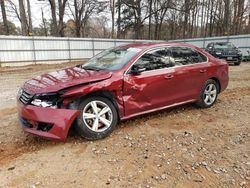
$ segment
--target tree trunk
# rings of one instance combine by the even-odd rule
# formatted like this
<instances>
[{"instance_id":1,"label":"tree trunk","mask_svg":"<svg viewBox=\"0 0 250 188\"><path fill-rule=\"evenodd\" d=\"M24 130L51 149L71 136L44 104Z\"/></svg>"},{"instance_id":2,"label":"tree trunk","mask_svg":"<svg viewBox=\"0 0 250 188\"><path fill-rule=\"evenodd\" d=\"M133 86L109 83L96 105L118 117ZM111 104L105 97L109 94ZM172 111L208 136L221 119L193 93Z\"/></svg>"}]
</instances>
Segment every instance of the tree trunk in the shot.
<instances>
[{"instance_id":1,"label":"tree trunk","mask_svg":"<svg viewBox=\"0 0 250 188\"><path fill-rule=\"evenodd\" d=\"M162 39L163 35L161 38L162 31L162 27L164 19L168 9L166 8L161 11L159 26L158 29L158 35L157 39L159 40Z\"/></svg>"},{"instance_id":2,"label":"tree trunk","mask_svg":"<svg viewBox=\"0 0 250 188\"><path fill-rule=\"evenodd\" d=\"M248 33L250 33L250 14L249 12L248 19Z\"/></svg>"},{"instance_id":3,"label":"tree trunk","mask_svg":"<svg viewBox=\"0 0 250 188\"><path fill-rule=\"evenodd\" d=\"M154 40L157 40L158 36L158 31L159 21L158 14L156 11L155 15L155 19L154 28L155 26L154 35Z\"/></svg>"},{"instance_id":4,"label":"tree trunk","mask_svg":"<svg viewBox=\"0 0 250 188\"><path fill-rule=\"evenodd\" d=\"M237 19L238 17L237 21L238 20L236 25L237 25L236 33L237 35L242 33L240 33L242 26L242 22L244 11L244 2L245 4L244 0L239 0L238 7L238 12Z\"/></svg>"},{"instance_id":5,"label":"tree trunk","mask_svg":"<svg viewBox=\"0 0 250 188\"><path fill-rule=\"evenodd\" d=\"M112 23L111 28L111 38L114 38L114 34L115 20L115 0L110 0L109 4L110 3L111 18L112 20L111 25Z\"/></svg>"},{"instance_id":6,"label":"tree trunk","mask_svg":"<svg viewBox=\"0 0 250 188\"><path fill-rule=\"evenodd\" d=\"M67 0L58 0L59 14L58 30L58 32L59 36L63 37L64 35L64 25L63 20L65 12L65 8Z\"/></svg>"},{"instance_id":7,"label":"tree trunk","mask_svg":"<svg viewBox=\"0 0 250 188\"><path fill-rule=\"evenodd\" d=\"M175 24L176 20L175 17L175 13L173 12L171 13L170 28L170 40L176 39L174 37L175 28Z\"/></svg>"},{"instance_id":8,"label":"tree trunk","mask_svg":"<svg viewBox=\"0 0 250 188\"><path fill-rule=\"evenodd\" d=\"M148 34L148 38L150 41L151 37L151 26L152 12L152 0L149 0L149 23Z\"/></svg>"},{"instance_id":9,"label":"tree trunk","mask_svg":"<svg viewBox=\"0 0 250 188\"><path fill-rule=\"evenodd\" d=\"M223 27L224 25L223 29L224 27L224 35L229 35L229 19L230 9L229 11L230 7L230 0L224 0L225 5L224 20Z\"/></svg>"},{"instance_id":10,"label":"tree trunk","mask_svg":"<svg viewBox=\"0 0 250 188\"><path fill-rule=\"evenodd\" d=\"M212 24L213 20L213 15L214 1L212 0L211 3L210 17L210 19L209 23L210 21L209 26L209 37L212 37L213 27L213 22Z\"/></svg>"},{"instance_id":11,"label":"tree trunk","mask_svg":"<svg viewBox=\"0 0 250 188\"><path fill-rule=\"evenodd\" d=\"M121 0L118 0L117 4L118 2L118 12L117 27L117 38L119 39L121 36Z\"/></svg>"},{"instance_id":12,"label":"tree trunk","mask_svg":"<svg viewBox=\"0 0 250 188\"><path fill-rule=\"evenodd\" d=\"M8 35L10 34L8 24L7 16L6 15L5 2L4 1L6 0L0 0L2 15L3 21L5 30L5 34Z\"/></svg>"},{"instance_id":13,"label":"tree trunk","mask_svg":"<svg viewBox=\"0 0 250 188\"><path fill-rule=\"evenodd\" d=\"M136 20L134 28L135 32L135 37L136 39L140 39L142 38L141 33L142 35L141 31L142 27L141 18L141 0L137 0L137 7L135 11L136 12L135 14L135 18Z\"/></svg>"},{"instance_id":14,"label":"tree trunk","mask_svg":"<svg viewBox=\"0 0 250 188\"><path fill-rule=\"evenodd\" d=\"M198 16L199 14L198 1L196 1L196 8L195 17L194 32L194 36L195 38L198 37L198 33L199 23L199 17Z\"/></svg>"},{"instance_id":15,"label":"tree trunk","mask_svg":"<svg viewBox=\"0 0 250 188\"><path fill-rule=\"evenodd\" d=\"M28 31L29 35L32 35L33 30L32 21L31 9L30 4L30 0L27 0L27 4L28 14L28 22L29 20L28 27Z\"/></svg>"},{"instance_id":16,"label":"tree trunk","mask_svg":"<svg viewBox=\"0 0 250 188\"><path fill-rule=\"evenodd\" d=\"M21 25L22 35L26 36L27 34L28 36L28 25L26 16L25 9L24 5L23 0L19 0L19 9L20 13Z\"/></svg>"},{"instance_id":17,"label":"tree trunk","mask_svg":"<svg viewBox=\"0 0 250 188\"><path fill-rule=\"evenodd\" d=\"M75 16L75 21L76 33L76 37L81 37L81 24L82 26L81 21L81 19L83 11L83 7L84 8L82 4L80 8L77 0L74 0ZM82 36L84 36L84 32L83 30Z\"/></svg>"},{"instance_id":18,"label":"tree trunk","mask_svg":"<svg viewBox=\"0 0 250 188\"><path fill-rule=\"evenodd\" d=\"M192 5L194 6L193 9L192 14L192 18L191 16L189 17L193 19L191 19L190 34L191 39L194 35L194 34L195 20L196 22L195 18L196 14L196 5Z\"/></svg>"},{"instance_id":19,"label":"tree trunk","mask_svg":"<svg viewBox=\"0 0 250 188\"><path fill-rule=\"evenodd\" d=\"M204 4L204 0L202 0L202 6L201 19L201 26L200 37L203 37L204 35L204 20L205 18L204 13L204 9L205 5Z\"/></svg>"},{"instance_id":20,"label":"tree trunk","mask_svg":"<svg viewBox=\"0 0 250 188\"><path fill-rule=\"evenodd\" d=\"M182 34L183 38L184 40L186 37L186 32L188 28L187 29L188 25L189 13L189 8L190 0L185 0L184 3L184 16L183 31L183 36Z\"/></svg>"},{"instance_id":21,"label":"tree trunk","mask_svg":"<svg viewBox=\"0 0 250 188\"><path fill-rule=\"evenodd\" d=\"M42 18L43 27L44 31L44 35L47 36L48 36L47 26L46 25L44 15L43 8L41 8Z\"/></svg>"},{"instance_id":22,"label":"tree trunk","mask_svg":"<svg viewBox=\"0 0 250 188\"><path fill-rule=\"evenodd\" d=\"M210 4L211 0L209 0L208 3L208 8L205 15L206 19L205 24L205 28L204 37L207 37L207 32L208 24L209 16L210 8ZM212 0L212 1L213 1L214 0Z\"/></svg>"},{"instance_id":23,"label":"tree trunk","mask_svg":"<svg viewBox=\"0 0 250 188\"><path fill-rule=\"evenodd\" d=\"M236 33L237 28L236 30L237 26L237 0L234 0L233 3L234 4L233 11L233 25L232 30L233 34L237 34Z\"/></svg>"},{"instance_id":24,"label":"tree trunk","mask_svg":"<svg viewBox=\"0 0 250 188\"><path fill-rule=\"evenodd\" d=\"M55 0L49 0L51 9L52 23L52 29L51 27L52 33L50 33L54 36L58 36L58 29L57 24L56 11L56 7Z\"/></svg>"}]
</instances>

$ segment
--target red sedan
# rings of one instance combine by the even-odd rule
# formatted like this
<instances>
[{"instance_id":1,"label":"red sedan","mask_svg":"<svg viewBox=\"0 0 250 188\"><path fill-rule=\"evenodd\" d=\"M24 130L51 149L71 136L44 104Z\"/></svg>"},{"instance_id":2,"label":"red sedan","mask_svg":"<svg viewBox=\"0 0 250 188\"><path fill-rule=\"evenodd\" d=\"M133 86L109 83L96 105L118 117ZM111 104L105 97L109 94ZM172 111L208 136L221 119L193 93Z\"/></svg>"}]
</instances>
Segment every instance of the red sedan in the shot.
<instances>
[{"instance_id":1,"label":"red sedan","mask_svg":"<svg viewBox=\"0 0 250 188\"><path fill-rule=\"evenodd\" d=\"M187 103L196 103L198 107L206 108L212 106L215 102L219 93L226 89L228 82L228 63L215 58L203 50L194 46L182 43L139 43L121 46L106 50L97 55L84 64L38 76L26 82L20 90L18 96L18 107L20 124L26 132L50 139L65 140L67 136L69 128L74 124L79 134L85 138L93 140L103 138L110 134L114 129L119 121L143 114Z\"/></svg>"}]
</instances>

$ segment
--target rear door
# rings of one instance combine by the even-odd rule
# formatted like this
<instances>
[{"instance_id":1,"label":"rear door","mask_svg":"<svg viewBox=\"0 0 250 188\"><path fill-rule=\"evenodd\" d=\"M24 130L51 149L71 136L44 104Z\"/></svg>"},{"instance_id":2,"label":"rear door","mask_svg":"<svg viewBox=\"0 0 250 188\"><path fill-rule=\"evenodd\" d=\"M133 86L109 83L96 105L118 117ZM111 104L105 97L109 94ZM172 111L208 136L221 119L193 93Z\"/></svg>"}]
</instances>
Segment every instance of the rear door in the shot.
<instances>
[{"instance_id":1,"label":"rear door","mask_svg":"<svg viewBox=\"0 0 250 188\"><path fill-rule=\"evenodd\" d=\"M170 49L172 54L171 57L172 57L175 64L174 76L175 80L178 84L176 88L176 102L181 102L190 100L194 99L198 99L201 89L207 78L207 71L209 67L209 65L207 61L207 57L194 49L187 47L171 47Z\"/></svg>"}]
</instances>

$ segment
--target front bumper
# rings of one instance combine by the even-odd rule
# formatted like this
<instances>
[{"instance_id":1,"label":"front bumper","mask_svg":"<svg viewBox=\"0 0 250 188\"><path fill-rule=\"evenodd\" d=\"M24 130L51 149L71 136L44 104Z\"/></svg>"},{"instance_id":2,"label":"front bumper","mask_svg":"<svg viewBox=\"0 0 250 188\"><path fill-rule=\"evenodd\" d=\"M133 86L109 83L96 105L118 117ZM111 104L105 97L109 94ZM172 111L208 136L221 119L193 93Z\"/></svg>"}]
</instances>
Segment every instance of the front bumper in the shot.
<instances>
[{"instance_id":1,"label":"front bumper","mask_svg":"<svg viewBox=\"0 0 250 188\"><path fill-rule=\"evenodd\" d=\"M56 109L40 107L35 106L31 105L23 105L19 100L17 104L18 108L19 121L24 131L44 138L63 141L67 138L68 131L71 125L75 119L79 114L80 110L64 109Z\"/></svg>"},{"instance_id":2,"label":"front bumper","mask_svg":"<svg viewBox=\"0 0 250 188\"><path fill-rule=\"evenodd\" d=\"M223 59L227 61L228 62L233 62L231 63L236 62L237 62L241 61L242 57L240 56L217 56L218 59Z\"/></svg>"}]
</instances>

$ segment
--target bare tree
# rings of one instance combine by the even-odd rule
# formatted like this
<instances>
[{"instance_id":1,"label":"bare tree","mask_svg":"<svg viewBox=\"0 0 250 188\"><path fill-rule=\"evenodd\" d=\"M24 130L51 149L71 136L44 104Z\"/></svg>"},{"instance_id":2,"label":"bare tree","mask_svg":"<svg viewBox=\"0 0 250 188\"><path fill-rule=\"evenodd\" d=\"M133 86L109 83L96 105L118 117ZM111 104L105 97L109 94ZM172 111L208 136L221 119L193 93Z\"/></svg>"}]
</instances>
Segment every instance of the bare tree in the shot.
<instances>
[{"instance_id":1,"label":"bare tree","mask_svg":"<svg viewBox=\"0 0 250 188\"><path fill-rule=\"evenodd\" d=\"M120 38L121 30L121 0L118 0L117 3L118 14L117 25L117 38Z\"/></svg>"},{"instance_id":2,"label":"bare tree","mask_svg":"<svg viewBox=\"0 0 250 188\"><path fill-rule=\"evenodd\" d=\"M153 0L149 0L149 22L148 35L148 39L151 39L151 29L152 21L151 23L152 19L152 6Z\"/></svg>"},{"instance_id":3,"label":"bare tree","mask_svg":"<svg viewBox=\"0 0 250 188\"><path fill-rule=\"evenodd\" d=\"M229 26L230 12L230 0L224 0L225 8L224 16L223 29L224 34L229 35Z\"/></svg>"},{"instance_id":4,"label":"bare tree","mask_svg":"<svg viewBox=\"0 0 250 188\"><path fill-rule=\"evenodd\" d=\"M44 18L42 9L42 24L40 24L40 28L36 27L34 33L38 35L50 35L63 37L65 33L69 36L86 37L90 36L118 38L155 39L161 39L159 40L188 38L238 34L250 34L250 0L37 0L46 2L50 5L51 17L51 23L47 22ZM19 4L12 0L0 0L1 10L3 19L2 32L9 33L8 19L17 18L21 22L22 34L27 35L32 32L32 17L31 13L30 0L18 0ZM108 23L109 16L105 14L107 11L111 13L111 28ZM64 22L65 15L69 19ZM51 31L46 30L50 25ZM97 32L96 29L102 29Z\"/></svg>"},{"instance_id":5,"label":"bare tree","mask_svg":"<svg viewBox=\"0 0 250 188\"><path fill-rule=\"evenodd\" d=\"M74 10L70 9L72 14L74 18L76 29L76 37L80 37L85 36L85 33L84 28L87 23L88 20L92 14L97 14L103 11L106 7L106 2L102 2L97 0L84 0L78 1L80 0L73 0Z\"/></svg>"},{"instance_id":6,"label":"bare tree","mask_svg":"<svg viewBox=\"0 0 250 188\"><path fill-rule=\"evenodd\" d=\"M42 19L42 23L45 37L46 36L48 36L48 30L46 25L46 21L44 17L44 12L42 7L41 9Z\"/></svg>"},{"instance_id":7,"label":"bare tree","mask_svg":"<svg viewBox=\"0 0 250 188\"><path fill-rule=\"evenodd\" d=\"M114 38L115 22L115 0L110 0L109 2L110 6L111 16L112 23L111 27L112 29L110 30L112 30L111 34L111 38Z\"/></svg>"},{"instance_id":8,"label":"bare tree","mask_svg":"<svg viewBox=\"0 0 250 188\"><path fill-rule=\"evenodd\" d=\"M58 36L58 29L57 24L56 9L56 5L55 0L49 0L51 11L52 21L52 25L51 32L53 33L50 33L54 36Z\"/></svg>"},{"instance_id":9,"label":"bare tree","mask_svg":"<svg viewBox=\"0 0 250 188\"><path fill-rule=\"evenodd\" d=\"M2 15L3 21L6 35L9 35L10 32L9 31L8 22L6 14L5 3L5 1L4 0L0 0Z\"/></svg>"},{"instance_id":10,"label":"bare tree","mask_svg":"<svg viewBox=\"0 0 250 188\"><path fill-rule=\"evenodd\" d=\"M30 0L27 0L27 4L28 14L28 33L31 34L32 34L33 27L32 24L32 18L31 11Z\"/></svg>"},{"instance_id":11,"label":"bare tree","mask_svg":"<svg viewBox=\"0 0 250 188\"><path fill-rule=\"evenodd\" d=\"M12 16L18 19L20 22L21 24L21 18L20 18L18 6L12 1L10 0L7 1L9 5L10 6L6 8L10 9L8 10L10 14L10 16Z\"/></svg>"},{"instance_id":12,"label":"bare tree","mask_svg":"<svg viewBox=\"0 0 250 188\"><path fill-rule=\"evenodd\" d=\"M28 35L28 24L26 14L23 0L19 0L19 7L20 17L21 25L22 35Z\"/></svg>"},{"instance_id":13,"label":"bare tree","mask_svg":"<svg viewBox=\"0 0 250 188\"><path fill-rule=\"evenodd\" d=\"M64 19L65 9L67 1L68 0L58 0L59 17L58 29L59 35L59 36L63 37L64 35L64 31L63 33L64 28L64 24L63 19Z\"/></svg>"}]
</instances>

